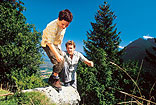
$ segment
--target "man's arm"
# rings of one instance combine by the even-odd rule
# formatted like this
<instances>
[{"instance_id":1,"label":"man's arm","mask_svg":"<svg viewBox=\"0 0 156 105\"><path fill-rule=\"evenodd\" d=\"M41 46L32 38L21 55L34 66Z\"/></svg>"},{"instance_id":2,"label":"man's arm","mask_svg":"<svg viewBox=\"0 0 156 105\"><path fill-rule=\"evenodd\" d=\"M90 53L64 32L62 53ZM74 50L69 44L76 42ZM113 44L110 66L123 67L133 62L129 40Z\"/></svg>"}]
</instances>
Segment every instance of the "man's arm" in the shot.
<instances>
[{"instance_id":1,"label":"man's arm","mask_svg":"<svg viewBox=\"0 0 156 105\"><path fill-rule=\"evenodd\" d=\"M94 65L95 64L91 61L90 61L86 58L80 53L79 52L80 60L89 66L93 67Z\"/></svg>"},{"instance_id":2,"label":"man's arm","mask_svg":"<svg viewBox=\"0 0 156 105\"><path fill-rule=\"evenodd\" d=\"M91 67L95 66L93 65L95 64L91 61L88 60L84 61L84 63Z\"/></svg>"},{"instance_id":3,"label":"man's arm","mask_svg":"<svg viewBox=\"0 0 156 105\"><path fill-rule=\"evenodd\" d=\"M49 43L47 44L52 52L55 56L58 62L59 62L63 61L63 57L58 53L54 45Z\"/></svg>"}]
</instances>

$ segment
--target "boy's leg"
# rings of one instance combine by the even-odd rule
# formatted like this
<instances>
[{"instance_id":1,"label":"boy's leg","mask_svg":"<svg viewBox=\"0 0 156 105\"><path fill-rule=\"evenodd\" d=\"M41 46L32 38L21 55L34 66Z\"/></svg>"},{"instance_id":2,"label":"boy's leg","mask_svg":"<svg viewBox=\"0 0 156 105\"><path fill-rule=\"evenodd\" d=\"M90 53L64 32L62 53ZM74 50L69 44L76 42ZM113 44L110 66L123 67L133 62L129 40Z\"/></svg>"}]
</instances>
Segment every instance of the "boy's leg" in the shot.
<instances>
[{"instance_id":1,"label":"boy's leg","mask_svg":"<svg viewBox=\"0 0 156 105\"><path fill-rule=\"evenodd\" d=\"M59 83L60 80L59 79L58 74L60 73L64 66L64 61L58 62L57 61L55 55L53 54L48 46L44 47L43 48L47 54L49 58L50 59L52 64L53 64L53 70L52 74L49 79L48 82L56 87L61 87ZM56 48L57 50L60 55L62 55L62 51L57 47Z\"/></svg>"}]
</instances>

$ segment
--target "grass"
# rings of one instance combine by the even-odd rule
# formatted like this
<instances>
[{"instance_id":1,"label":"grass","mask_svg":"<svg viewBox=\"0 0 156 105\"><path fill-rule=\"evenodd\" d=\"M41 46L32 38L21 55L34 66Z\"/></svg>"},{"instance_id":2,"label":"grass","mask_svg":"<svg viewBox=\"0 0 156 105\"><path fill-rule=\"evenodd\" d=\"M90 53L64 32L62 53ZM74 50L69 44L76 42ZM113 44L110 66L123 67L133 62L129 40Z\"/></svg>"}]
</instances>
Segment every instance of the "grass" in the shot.
<instances>
[{"instance_id":1,"label":"grass","mask_svg":"<svg viewBox=\"0 0 156 105\"><path fill-rule=\"evenodd\" d=\"M12 93L6 90L0 89L0 100L6 97L7 96L3 96L7 94L12 94Z\"/></svg>"},{"instance_id":2,"label":"grass","mask_svg":"<svg viewBox=\"0 0 156 105\"><path fill-rule=\"evenodd\" d=\"M4 96L0 96L0 105L54 105L56 104L52 104L49 99L49 98L46 97L43 93L37 92L28 92L24 93L16 93L12 95ZM0 95L11 93L8 91L0 89Z\"/></svg>"},{"instance_id":3,"label":"grass","mask_svg":"<svg viewBox=\"0 0 156 105\"><path fill-rule=\"evenodd\" d=\"M10 92L6 90L0 89L0 95L10 93Z\"/></svg>"}]
</instances>

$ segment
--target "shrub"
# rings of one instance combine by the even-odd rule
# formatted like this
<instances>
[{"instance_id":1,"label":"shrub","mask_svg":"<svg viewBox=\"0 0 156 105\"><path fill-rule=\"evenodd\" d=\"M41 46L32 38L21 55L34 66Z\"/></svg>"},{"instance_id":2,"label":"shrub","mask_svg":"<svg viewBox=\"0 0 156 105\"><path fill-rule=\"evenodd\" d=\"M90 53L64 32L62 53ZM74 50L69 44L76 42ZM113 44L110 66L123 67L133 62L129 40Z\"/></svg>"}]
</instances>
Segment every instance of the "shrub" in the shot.
<instances>
[{"instance_id":1,"label":"shrub","mask_svg":"<svg viewBox=\"0 0 156 105\"><path fill-rule=\"evenodd\" d=\"M19 90L23 89L21 90L30 89L31 89L39 87L43 87L47 85L48 84L44 82L42 78L37 75L33 75L31 76L23 77L20 79L19 80L15 77L12 77L15 79L17 87L18 87L18 91Z\"/></svg>"}]
</instances>

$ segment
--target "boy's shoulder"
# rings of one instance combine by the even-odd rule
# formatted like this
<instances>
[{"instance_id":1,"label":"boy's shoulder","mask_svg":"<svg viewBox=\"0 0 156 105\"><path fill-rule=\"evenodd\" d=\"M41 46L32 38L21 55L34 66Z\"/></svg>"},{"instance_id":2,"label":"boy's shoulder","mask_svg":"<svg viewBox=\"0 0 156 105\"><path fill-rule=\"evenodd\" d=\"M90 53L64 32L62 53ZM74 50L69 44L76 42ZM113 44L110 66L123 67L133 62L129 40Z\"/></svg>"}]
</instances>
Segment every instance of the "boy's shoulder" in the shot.
<instances>
[{"instance_id":1,"label":"boy's shoulder","mask_svg":"<svg viewBox=\"0 0 156 105\"><path fill-rule=\"evenodd\" d=\"M57 23L58 19L56 19L47 24L47 26L56 25L57 25Z\"/></svg>"}]
</instances>

